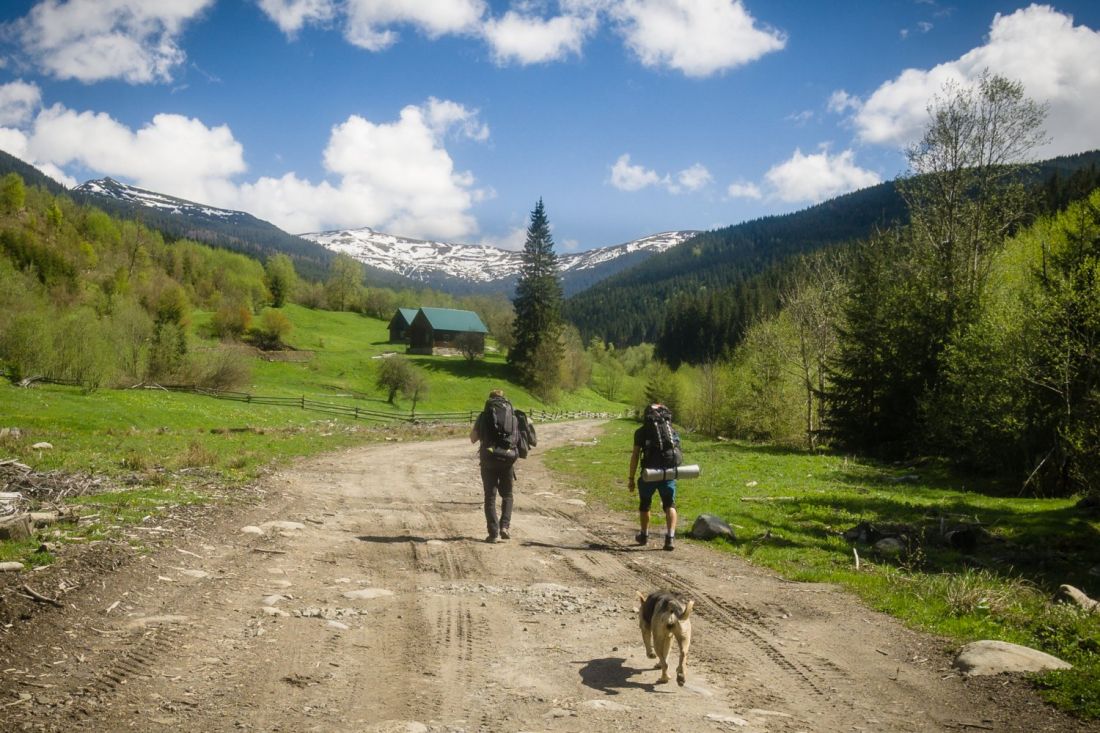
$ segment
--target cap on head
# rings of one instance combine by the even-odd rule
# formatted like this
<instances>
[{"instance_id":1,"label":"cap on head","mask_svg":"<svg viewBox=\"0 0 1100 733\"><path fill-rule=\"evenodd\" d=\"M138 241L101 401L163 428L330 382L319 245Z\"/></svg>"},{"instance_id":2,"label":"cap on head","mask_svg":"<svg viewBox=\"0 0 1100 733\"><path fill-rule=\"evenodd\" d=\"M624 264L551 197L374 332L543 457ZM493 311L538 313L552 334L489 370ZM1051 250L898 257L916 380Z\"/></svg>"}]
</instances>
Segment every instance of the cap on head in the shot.
<instances>
[{"instance_id":1,"label":"cap on head","mask_svg":"<svg viewBox=\"0 0 1100 733\"><path fill-rule=\"evenodd\" d=\"M497 388L490 390L489 395L490 398L500 398L504 397L504 392L501 388Z\"/></svg>"}]
</instances>

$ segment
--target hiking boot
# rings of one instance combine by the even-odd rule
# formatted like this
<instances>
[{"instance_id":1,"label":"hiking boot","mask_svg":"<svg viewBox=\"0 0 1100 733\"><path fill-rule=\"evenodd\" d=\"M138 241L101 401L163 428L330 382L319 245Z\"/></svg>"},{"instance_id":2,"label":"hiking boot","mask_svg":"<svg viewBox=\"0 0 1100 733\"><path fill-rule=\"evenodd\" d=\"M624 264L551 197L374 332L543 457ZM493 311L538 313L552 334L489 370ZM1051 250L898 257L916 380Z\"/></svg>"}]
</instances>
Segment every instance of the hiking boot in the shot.
<instances>
[{"instance_id":1,"label":"hiking boot","mask_svg":"<svg viewBox=\"0 0 1100 733\"><path fill-rule=\"evenodd\" d=\"M663 550L668 551L674 551L674 539L671 535L666 535L663 547Z\"/></svg>"},{"instance_id":2,"label":"hiking boot","mask_svg":"<svg viewBox=\"0 0 1100 733\"><path fill-rule=\"evenodd\" d=\"M485 542L490 544L499 542L499 535L491 534L486 537Z\"/></svg>"},{"instance_id":3,"label":"hiking boot","mask_svg":"<svg viewBox=\"0 0 1100 733\"><path fill-rule=\"evenodd\" d=\"M511 538L508 528L501 528L499 537L503 540L510 540Z\"/></svg>"},{"instance_id":4,"label":"hiking boot","mask_svg":"<svg viewBox=\"0 0 1100 733\"><path fill-rule=\"evenodd\" d=\"M643 532L636 533L635 539L636 543L641 546L645 546L648 542L648 538L647 533Z\"/></svg>"}]
</instances>

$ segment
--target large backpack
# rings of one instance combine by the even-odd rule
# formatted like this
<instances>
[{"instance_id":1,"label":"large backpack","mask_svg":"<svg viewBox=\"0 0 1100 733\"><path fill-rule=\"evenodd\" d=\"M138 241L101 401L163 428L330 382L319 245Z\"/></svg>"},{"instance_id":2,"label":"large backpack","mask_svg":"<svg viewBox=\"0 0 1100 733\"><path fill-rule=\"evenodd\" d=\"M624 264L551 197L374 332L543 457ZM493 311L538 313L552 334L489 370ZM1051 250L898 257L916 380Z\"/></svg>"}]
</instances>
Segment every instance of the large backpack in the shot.
<instances>
[{"instance_id":1,"label":"large backpack","mask_svg":"<svg viewBox=\"0 0 1100 733\"><path fill-rule=\"evenodd\" d=\"M673 428L671 411L663 405L650 405L645 409L644 418L643 466L647 468L660 468L665 469L676 468L682 464L683 458L679 436Z\"/></svg>"},{"instance_id":2,"label":"large backpack","mask_svg":"<svg viewBox=\"0 0 1100 733\"><path fill-rule=\"evenodd\" d=\"M514 414L518 423L519 439L517 446L518 458L526 458L531 447L537 446L537 437L534 425L523 411L519 410L513 410Z\"/></svg>"},{"instance_id":3,"label":"large backpack","mask_svg":"<svg viewBox=\"0 0 1100 733\"><path fill-rule=\"evenodd\" d=\"M501 397L488 399L485 405L484 412L486 418L484 423L487 433L484 437L483 446L486 453L496 459L505 462L513 462L519 456L520 436L519 423L512 405L509 401Z\"/></svg>"}]
</instances>

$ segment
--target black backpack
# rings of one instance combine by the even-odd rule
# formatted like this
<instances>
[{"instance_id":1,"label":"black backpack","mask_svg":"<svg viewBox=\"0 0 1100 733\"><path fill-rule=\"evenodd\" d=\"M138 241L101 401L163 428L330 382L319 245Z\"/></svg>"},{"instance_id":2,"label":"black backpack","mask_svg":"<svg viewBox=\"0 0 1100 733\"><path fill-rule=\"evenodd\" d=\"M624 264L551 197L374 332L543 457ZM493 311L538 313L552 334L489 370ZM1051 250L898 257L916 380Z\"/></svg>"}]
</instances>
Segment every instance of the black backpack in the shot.
<instances>
[{"instance_id":1,"label":"black backpack","mask_svg":"<svg viewBox=\"0 0 1100 733\"><path fill-rule=\"evenodd\" d=\"M684 462L678 434L673 428L671 411L663 405L652 405L646 408L644 415L644 436L643 449L644 467L649 468L659 468L668 469L680 466Z\"/></svg>"},{"instance_id":2,"label":"black backpack","mask_svg":"<svg viewBox=\"0 0 1100 733\"><path fill-rule=\"evenodd\" d=\"M537 446L537 438L535 428L533 424L525 413L520 410L513 410L518 424L519 434L519 441L517 445L518 458L526 458L530 448Z\"/></svg>"},{"instance_id":3,"label":"black backpack","mask_svg":"<svg viewBox=\"0 0 1100 733\"><path fill-rule=\"evenodd\" d=\"M503 398L491 398L485 403L483 425L487 432L483 439L483 446L486 453L496 459L505 462L513 462L520 454L521 436L518 419L511 403Z\"/></svg>"}]
</instances>

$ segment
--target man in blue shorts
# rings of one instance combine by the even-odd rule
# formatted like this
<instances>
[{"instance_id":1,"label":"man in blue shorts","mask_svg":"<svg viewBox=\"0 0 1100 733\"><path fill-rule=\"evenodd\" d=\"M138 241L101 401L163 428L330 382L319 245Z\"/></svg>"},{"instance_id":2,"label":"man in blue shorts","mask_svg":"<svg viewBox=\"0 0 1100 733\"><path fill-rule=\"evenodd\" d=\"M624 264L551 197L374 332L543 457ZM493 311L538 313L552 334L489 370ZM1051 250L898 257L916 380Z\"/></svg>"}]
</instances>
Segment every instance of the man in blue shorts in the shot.
<instances>
[{"instance_id":1,"label":"man in blue shorts","mask_svg":"<svg viewBox=\"0 0 1100 733\"><path fill-rule=\"evenodd\" d=\"M648 529L650 521L650 511L654 492L659 494L666 519L666 534L663 550L673 551L677 516L675 505L676 480L645 481L638 476L637 483L639 503L640 530L636 537L637 544L644 546L648 541ZM642 468L663 468L661 456L656 450L647 450L646 429L644 425L635 431L628 480L628 488L631 493L635 488L639 457L641 457Z\"/></svg>"}]
</instances>

